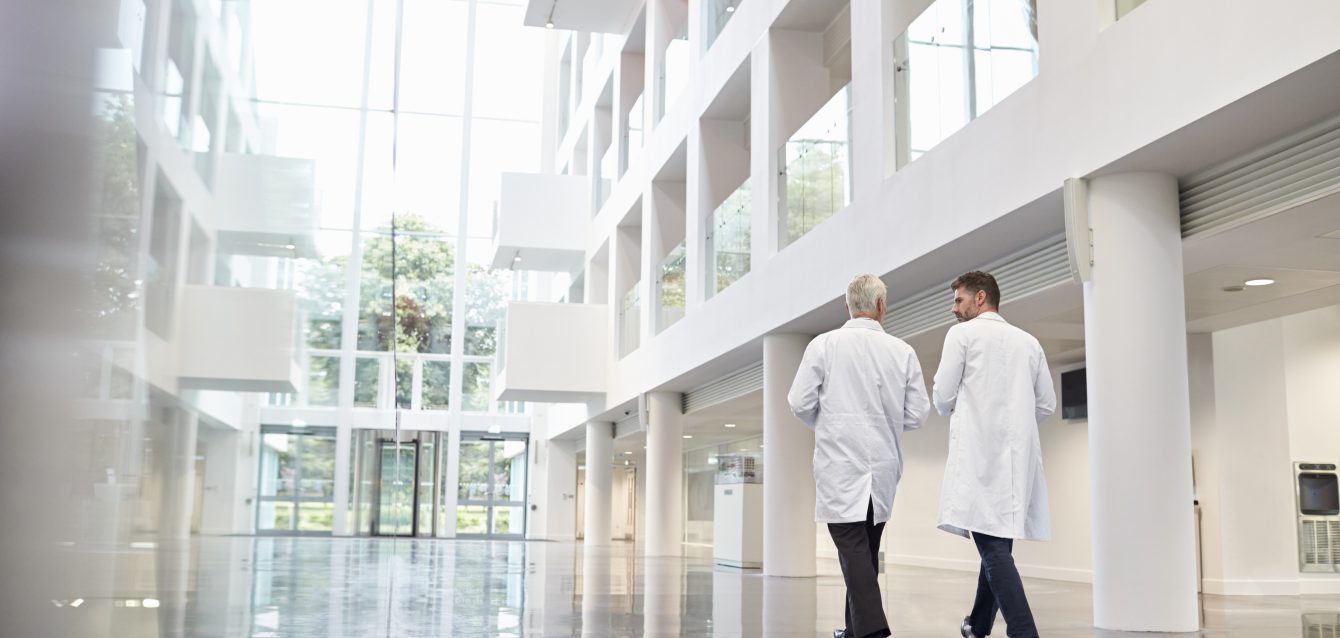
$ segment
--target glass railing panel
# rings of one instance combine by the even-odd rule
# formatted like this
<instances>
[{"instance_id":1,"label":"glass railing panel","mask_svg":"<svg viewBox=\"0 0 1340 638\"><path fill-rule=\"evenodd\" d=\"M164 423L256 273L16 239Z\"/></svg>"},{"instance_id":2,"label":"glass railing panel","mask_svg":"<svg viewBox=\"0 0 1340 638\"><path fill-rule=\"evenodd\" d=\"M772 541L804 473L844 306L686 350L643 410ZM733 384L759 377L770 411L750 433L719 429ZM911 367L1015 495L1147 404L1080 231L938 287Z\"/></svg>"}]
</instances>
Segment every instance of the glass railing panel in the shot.
<instances>
[{"instance_id":1,"label":"glass railing panel","mask_svg":"<svg viewBox=\"0 0 1340 638\"><path fill-rule=\"evenodd\" d=\"M749 181L746 181L715 210L710 219L707 240L707 248L710 278L707 290L711 293L721 292L750 271L751 236L751 213L752 201Z\"/></svg>"},{"instance_id":2,"label":"glass railing panel","mask_svg":"<svg viewBox=\"0 0 1340 638\"><path fill-rule=\"evenodd\" d=\"M625 151L625 160L620 173L620 178L642 149L644 139L645 119L644 94L640 94L633 102L629 112L627 130L624 137Z\"/></svg>"},{"instance_id":3,"label":"glass railing panel","mask_svg":"<svg viewBox=\"0 0 1340 638\"><path fill-rule=\"evenodd\" d=\"M619 341L620 345L619 354L621 358L627 355L638 348L640 344L640 325L641 305L640 282L637 282L624 296L620 310L619 331Z\"/></svg>"},{"instance_id":4,"label":"glass railing panel","mask_svg":"<svg viewBox=\"0 0 1340 638\"><path fill-rule=\"evenodd\" d=\"M896 151L898 167L913 161L1017 90L1036 76L1038 67L1037 23L1032 0L937 0L894 41Z\"/></svg>"},{"instance_id":5,"label":"glass railing panel","mask_svg":"<svg viewBox=\"0 0 1340 638\"><path fill-rule=\"evenodd\" d=\"M685 315L686 252L685 242L680 242L661 263L658 275L659 303L656 328L657 332L663 331Z\"/></svg>"},{"instance_id":6,"label":"glass railing panel","mask_svg":"<svg viewBox=\"0 0 1340 638\"><path fill-rule=\"evenodd\" d=\"M848 205L851 200L851 148L850 87L844 87L791 137L780 151L780 161L784 167L785 196L781 202L783 223L779 236L780 248L788 245Z\"/></svg>"}]
</instances>

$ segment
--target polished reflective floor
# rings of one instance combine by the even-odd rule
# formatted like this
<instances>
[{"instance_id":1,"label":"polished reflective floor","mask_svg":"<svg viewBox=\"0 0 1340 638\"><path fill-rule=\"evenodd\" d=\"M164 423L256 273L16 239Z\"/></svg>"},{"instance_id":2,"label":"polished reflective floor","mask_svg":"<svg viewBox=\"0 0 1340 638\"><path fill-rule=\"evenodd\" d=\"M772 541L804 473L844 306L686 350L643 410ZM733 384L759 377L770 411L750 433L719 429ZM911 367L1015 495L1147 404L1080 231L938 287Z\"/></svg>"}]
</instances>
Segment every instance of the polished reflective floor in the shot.
<instances>
[{"instance_id":1,"label":"polished reflective floor","mask_svg":"<svg viewBox=\"0 0 1340 638\"><path fill-rule=\"evenodd\" d=\"M715 567L704 550L692 549L684 559L645 559L631 543L586 550L574 543L364 539L204 537L178 548L148 543L115 551L119 568L139 575L142 586L117 598L85 601L77 612L108 620L116 636L262 637L629 636L827 636L840 624L843 590L835 562L821 560L818 579L765 578L757 572ZM953 637L975 588L975 574L899 567L880 577L895 637ZM1340 622L1340 597L1205 597L1205 636L1333 637ZM1042 636L1126 636L1090 629L1090 591L1086 585L1032 579L1026 583ZM993 635L1005 636L1003 623Z\"/></svg>"}]
</instances>

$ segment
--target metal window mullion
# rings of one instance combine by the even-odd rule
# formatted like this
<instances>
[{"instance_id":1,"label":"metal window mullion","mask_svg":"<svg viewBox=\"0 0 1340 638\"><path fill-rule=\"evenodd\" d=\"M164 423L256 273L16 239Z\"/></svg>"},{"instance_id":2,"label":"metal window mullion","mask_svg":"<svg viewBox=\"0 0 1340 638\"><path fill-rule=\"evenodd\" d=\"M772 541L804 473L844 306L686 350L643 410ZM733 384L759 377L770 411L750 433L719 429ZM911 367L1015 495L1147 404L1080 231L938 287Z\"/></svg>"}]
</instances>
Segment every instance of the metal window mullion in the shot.
<instances>
[{"instance_id":1,"label":"metal window mullion","mask_svg":"<svg viewBox=\"0 0 1340 638\"><path fill-rule=\"evenodd\" d=\"M976 74L975 51L974 0L963 0L964 39L965 43L963 47L966 85L965 90L967 121L971 121L977 118Z\"/></svg>"}]
</instances>

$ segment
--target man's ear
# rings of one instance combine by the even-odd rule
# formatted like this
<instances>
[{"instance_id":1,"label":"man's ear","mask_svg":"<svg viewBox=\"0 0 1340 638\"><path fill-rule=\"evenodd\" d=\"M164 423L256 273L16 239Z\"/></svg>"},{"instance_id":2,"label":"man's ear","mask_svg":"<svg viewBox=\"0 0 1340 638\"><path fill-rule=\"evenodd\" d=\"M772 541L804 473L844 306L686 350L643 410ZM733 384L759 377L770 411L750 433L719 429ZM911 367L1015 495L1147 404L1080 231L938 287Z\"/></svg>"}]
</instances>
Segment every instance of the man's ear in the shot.
<instances>
[{"instance_id":1,"label":"man's ear","mask_svg":"<svg viewBox=\"0 0 1340 638\"><path fill-rule=\"evenodd\" d=\"M886 299L877 299L876 312L881 314L886 311Z\"/></svg>"},{"instance_id":2,"label":"man's ear","mask_svg":"<svg viewBox=\"0 0 1340 638\"><path fill-rule=\"evenodd\" d=\"M986 305L987 301L987 294L985 290L979 290L975 296L976 305L981 306Z\"/></svg>"}]
</instances>

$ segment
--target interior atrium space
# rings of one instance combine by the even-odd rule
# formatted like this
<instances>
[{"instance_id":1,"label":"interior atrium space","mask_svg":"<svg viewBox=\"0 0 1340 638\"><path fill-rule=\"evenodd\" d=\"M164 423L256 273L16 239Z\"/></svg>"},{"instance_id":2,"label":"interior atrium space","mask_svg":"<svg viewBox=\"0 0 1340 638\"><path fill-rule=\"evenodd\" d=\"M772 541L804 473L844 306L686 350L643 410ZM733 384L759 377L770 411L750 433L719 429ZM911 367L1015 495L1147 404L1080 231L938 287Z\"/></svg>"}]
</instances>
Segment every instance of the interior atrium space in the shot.
<instances>
[{"instance_id":1,"label":"interior atrium space","mask_svg":"<svg viewBox=\"0 0 1340 638\"><path fill-rule=\"evenodd\" d=\"M0 560L0 635L37 638L776 637L960 636L1333 638L1340 635L1340 34L1337 0L358 0L23 0L0 4Z\"/></svg>"}]
</instances>

